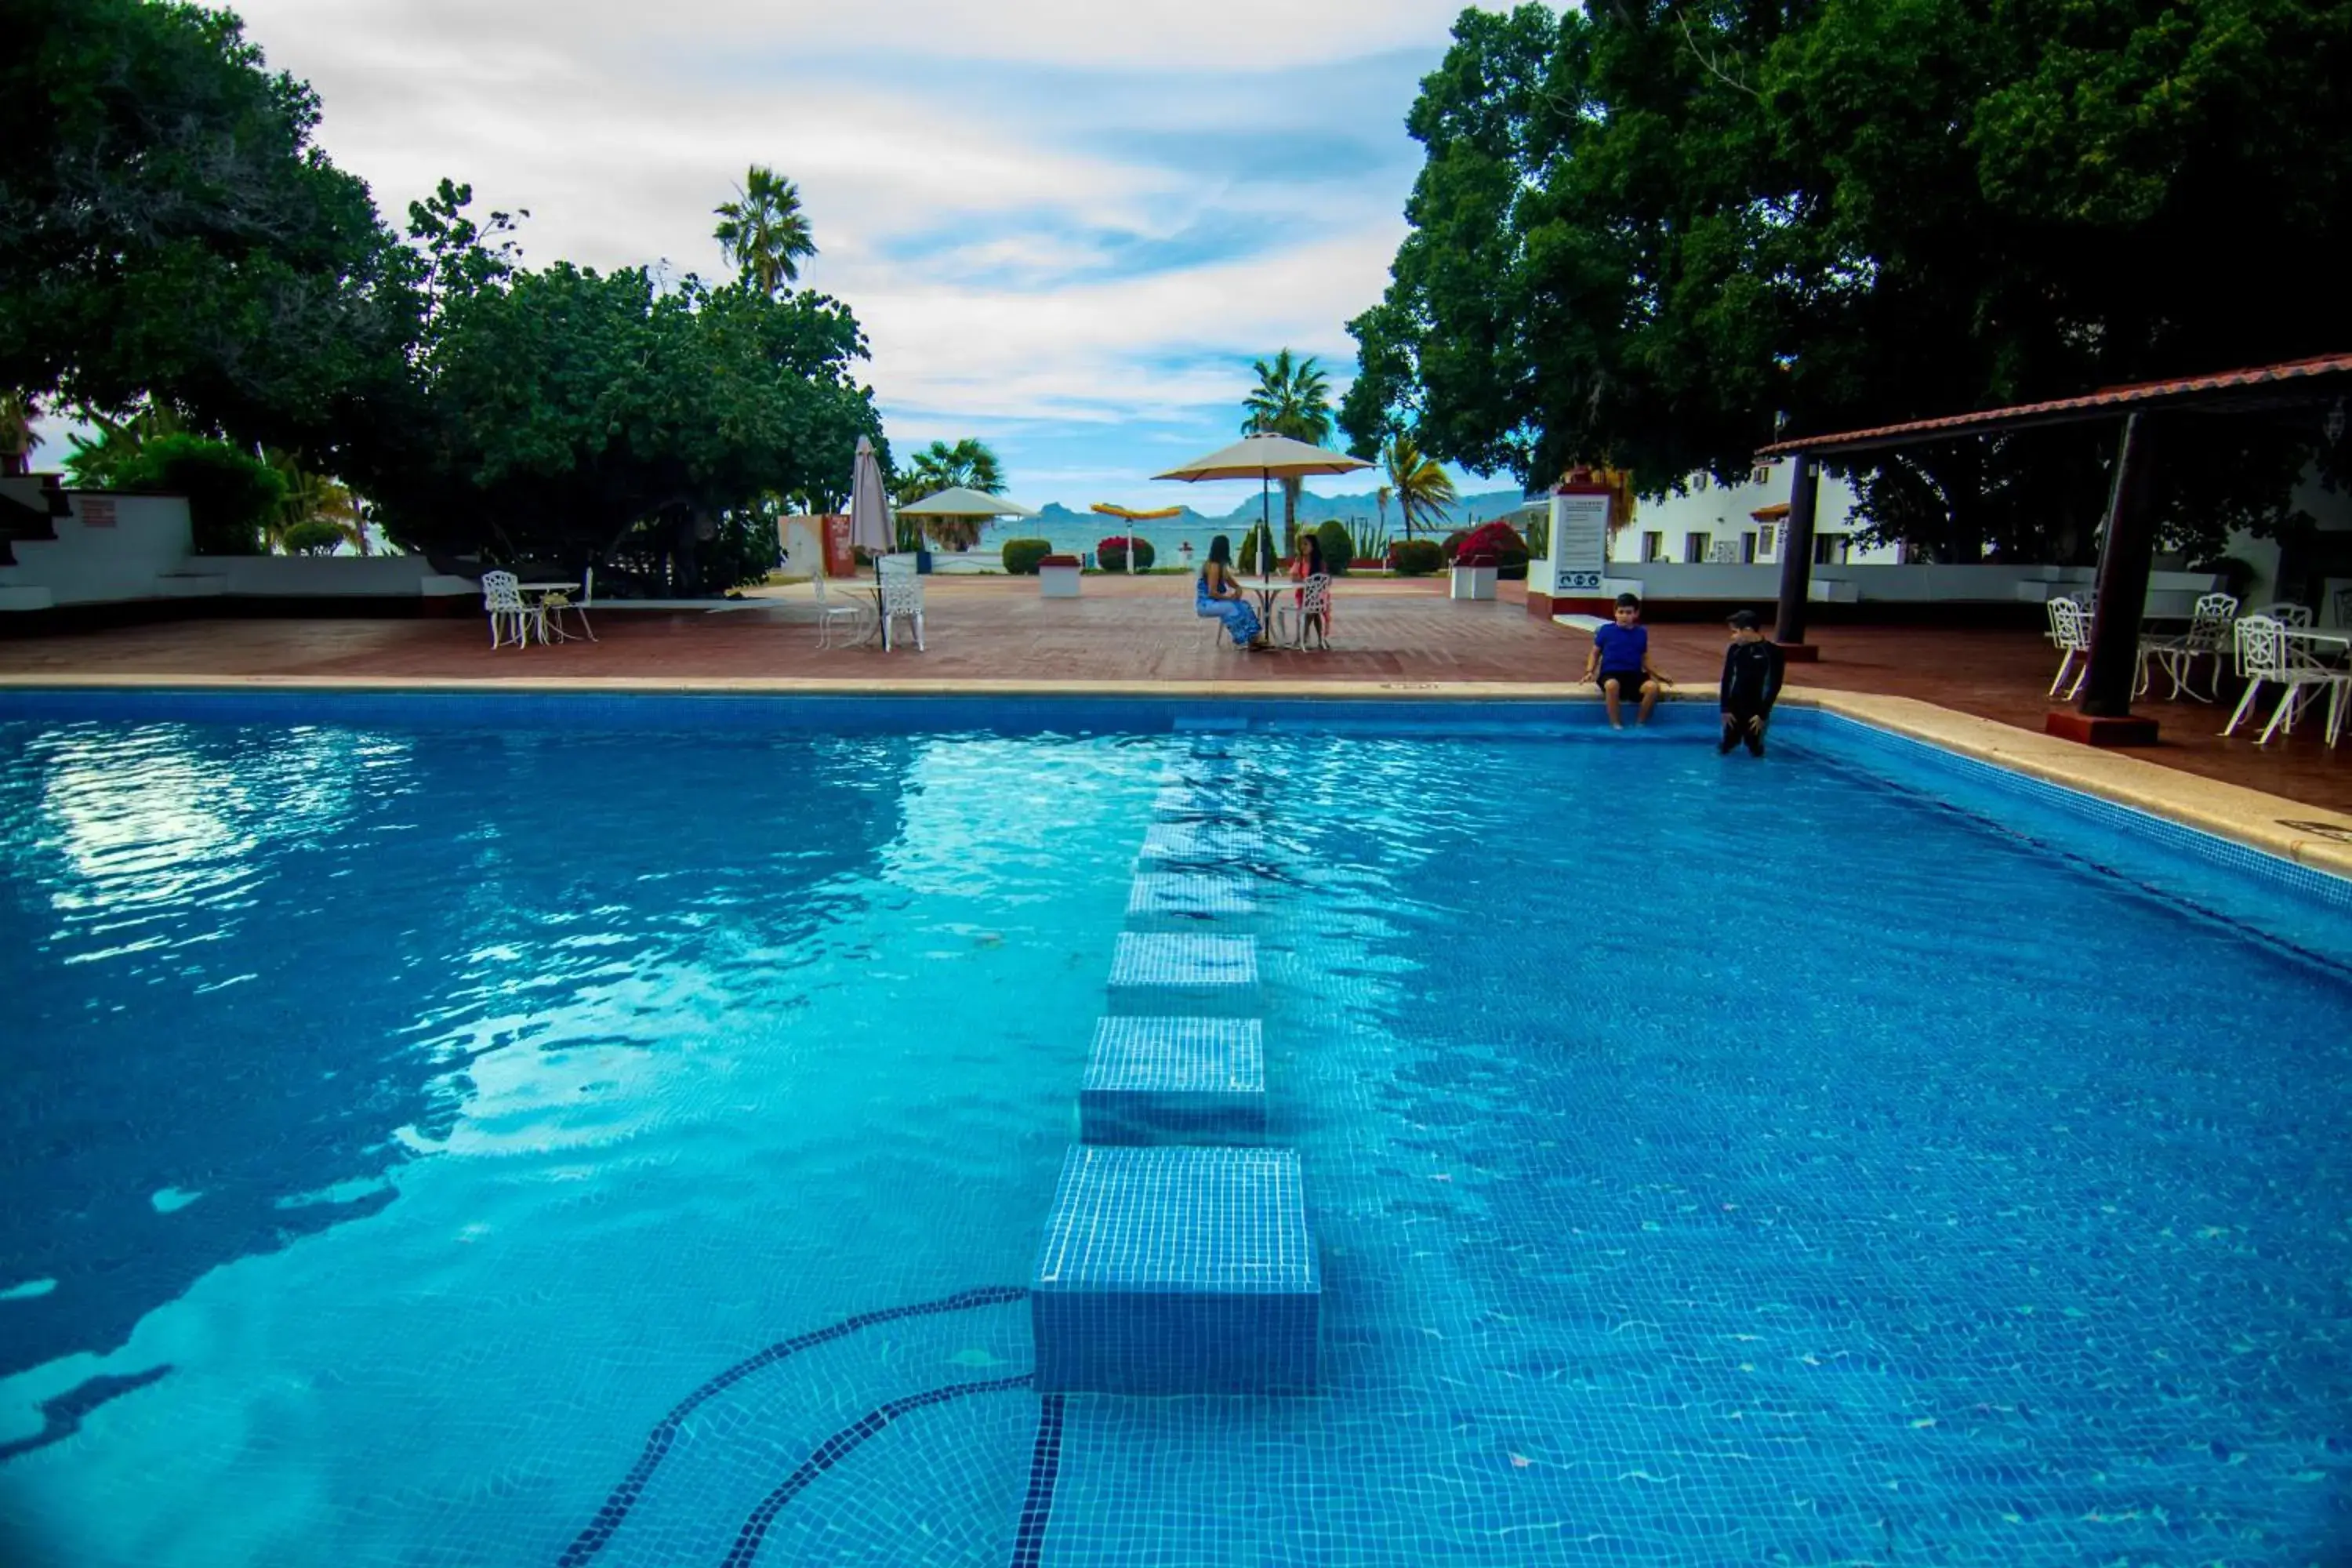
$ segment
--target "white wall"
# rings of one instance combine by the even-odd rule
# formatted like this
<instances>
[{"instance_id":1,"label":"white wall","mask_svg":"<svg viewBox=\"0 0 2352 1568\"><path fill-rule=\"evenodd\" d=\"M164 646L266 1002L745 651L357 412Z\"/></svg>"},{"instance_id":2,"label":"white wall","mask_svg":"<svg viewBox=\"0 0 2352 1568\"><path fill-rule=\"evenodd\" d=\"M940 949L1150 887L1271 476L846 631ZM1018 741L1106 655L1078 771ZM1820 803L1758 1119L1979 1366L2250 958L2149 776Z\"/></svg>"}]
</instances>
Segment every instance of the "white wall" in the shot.
<instances>
[{"instance_id":1,"label":"white wall","mask_svg":"<svg viewBox=\"0 0 2352 1568\"><path fill-rule=\"evenodd\" d=\"M292 597L384 597L449 595L479 596L480 585L467 579L437 574L422 555L341 556L192 556L179 569L184 575L221 577L221 592L230 595Z\"/></svg>"},{"instance_id":2,"label":"white wall","mask_svg":"<svg viewBox=\"0 0 2352 1568\"><path fill-rule=\"evenodd\" d=\"M156 578L179 567L190 555L191 533L186 501L177 497L68 492L74 515L52 519L56 540L16 540L11 545L17 565L0 568L0 589L7 589L6 607L31 608L154 597L159 594ZM42 508L46 504L37 480L16 479L4 481L11 497ZM81 520L92 501L112 503L113 525L91 527Z\"/></svg>"},{"instance_id":3,"label":"white wall","mask_svg":"<svg viewBox=\"0 0 2352 1568\"><path fill-rule=\"evenodd\" d=\"M56 540L16 540L11 545L17 565L0 567L0 612L155 599L231 596L320 597L479 596L479 586L469 580L436 574L423 556L194 556L187 505L184 498L67 490L72 515L51 520ZM0 491L44 510L47 501L37 479L0 479ZM110 502L112 524L93 526L87 519L103 515Z\"/></svg>"},{"instance_id":4,"label":"white wall","mask_svg":"<svg viewBox=\"0 0 2352 1568\"><path fill-rule=\"evenodd\" d=\"M2223 553L2250 563L2255 574L2245 596L2249 605L2265 605L2278 598L2282 549L2277 541L2238 531L2231 534ZM2314 517L2320 531L2326 532L2352 531L2352 491L2328 491L2314 468L2306 470L2294 491L2293 505ZM2336 589L2352 585L2352 579L2329 578L2316 607L2322 625L2352 626L2352 621L2339 620L2336 598Z\"/></svg>"}]
</instances>

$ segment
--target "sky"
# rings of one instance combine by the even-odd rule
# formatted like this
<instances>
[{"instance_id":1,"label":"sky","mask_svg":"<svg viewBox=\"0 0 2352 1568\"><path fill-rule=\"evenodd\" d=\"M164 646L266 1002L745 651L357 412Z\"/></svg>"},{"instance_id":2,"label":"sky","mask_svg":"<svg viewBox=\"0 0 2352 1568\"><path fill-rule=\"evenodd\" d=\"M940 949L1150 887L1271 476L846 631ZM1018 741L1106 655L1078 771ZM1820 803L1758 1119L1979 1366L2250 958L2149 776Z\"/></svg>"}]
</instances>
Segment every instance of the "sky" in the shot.
<instances>
[{"instance_id":1,"label":"sky","mask_svg":"<svg viewBox=\"0 0 2352 1568\"><path fill-rule=\"evenodd\" d=\"M1402 129L1421 77L1440 62L1460 0L1007 0L987 5L940 0L237 0L250 39L322 97L320 142L338 165L364 178L392 221L445 174L473 184L478 208L526 209L524 259L726 275L710 214L757 161L797 182L819 248L802 279L850 303L872 341L871 380L896 451L976 435L1004 458L1011 494L1030 503L1230 506L1243 486L1154 484L1148 476L1236 437L1253 360L1284 347L1318 358L1340 393L1354 373L1346 321L1379 300L1421 153Z\"/></svg>"}]
</instances>

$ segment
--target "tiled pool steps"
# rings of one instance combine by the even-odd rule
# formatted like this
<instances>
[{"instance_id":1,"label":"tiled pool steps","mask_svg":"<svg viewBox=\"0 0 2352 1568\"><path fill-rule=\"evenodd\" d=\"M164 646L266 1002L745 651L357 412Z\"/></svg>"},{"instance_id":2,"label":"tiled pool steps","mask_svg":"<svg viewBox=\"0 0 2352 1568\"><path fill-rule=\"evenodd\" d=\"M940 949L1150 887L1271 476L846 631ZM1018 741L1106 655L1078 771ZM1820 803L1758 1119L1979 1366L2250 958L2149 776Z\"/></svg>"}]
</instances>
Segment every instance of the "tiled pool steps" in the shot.
<instances>
[{"instance_id":1,"label":"tiled pool steps","mask_svg":"<svg viewBox=\"0 0 2352 1568\"><path fill-rule=\"evenodd\" d=\"M1080 1093L1081 1142L1066 1155L1030 1286L1037 1387L1043 1392L1139 1394L1307 1393L1315 1387L1321 1281L1296 1150L1263 1147L1267 1122L1260 963L1254 923L1263 838L1228 807L1240 770L1209 742L1165 776L1139 858Z\"/></svg>"}]
</instances>

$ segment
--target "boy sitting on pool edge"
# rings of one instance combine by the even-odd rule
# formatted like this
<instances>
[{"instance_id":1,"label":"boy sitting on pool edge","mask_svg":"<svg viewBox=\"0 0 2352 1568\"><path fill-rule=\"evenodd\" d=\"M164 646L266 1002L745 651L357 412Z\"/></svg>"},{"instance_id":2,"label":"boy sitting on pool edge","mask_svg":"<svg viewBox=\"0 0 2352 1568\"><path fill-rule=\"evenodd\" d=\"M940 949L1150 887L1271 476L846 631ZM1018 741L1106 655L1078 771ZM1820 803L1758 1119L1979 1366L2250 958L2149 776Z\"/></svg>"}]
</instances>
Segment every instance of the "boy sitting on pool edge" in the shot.
<instances>
[{"instance_id":1,"label":"boy sitting on pool edge","mask_svg":"<svg viewBox=\"0 0 2352 1568\"><path fill-rule=\"evenodd\" d=\"M1717 752L1727 754L1743 740L1752 756L1764 755L1764 737L1771 709L1782 684L1786 662L1780 647L1761 636L1756 613L1743 610L1729 617L1731 635L1721 678L1722 734Z\"/></svg>"},{"instance_id":2,"label":"boy sitting on pool edge","mask_svg":"<svg viewBox=\"0 0 2352 1568\"><path fill-rule=\"evenodd\" d=\"M1615 601L1614 624L1596 627L1582 679L1598 681L1612 729L1622 729L1621 701L1639 696L1637 724L1647 724L1663 684L1672 684L1650 665L1646 628L1639 625L1641 606L1638 597L1622 593Z\"/></svg>"}]
</instances>

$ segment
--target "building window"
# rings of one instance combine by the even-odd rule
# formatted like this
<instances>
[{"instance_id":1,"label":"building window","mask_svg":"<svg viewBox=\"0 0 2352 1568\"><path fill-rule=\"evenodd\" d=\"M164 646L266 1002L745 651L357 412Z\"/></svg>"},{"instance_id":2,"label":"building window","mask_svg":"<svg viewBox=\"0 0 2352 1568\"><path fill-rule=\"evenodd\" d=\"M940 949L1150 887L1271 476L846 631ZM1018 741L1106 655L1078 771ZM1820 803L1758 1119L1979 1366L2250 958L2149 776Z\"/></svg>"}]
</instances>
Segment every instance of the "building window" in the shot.
<instances>
[{"instance_id":1,"label":"building window","mask_svg":"<svg viewBox=\"0 0 2352 1568\"><path fill-rule=\"evenodd\" d=\"M1712 537L1706 532L1686 532L1685 539L1683 559L1685 563L1704 563L1706 560Z\"/></svg>"},{"instance_id":2,"label":"building window","mask_svg":"<svg viewBox=\"0 0 2352 1568\"><path fill-rule=\"evenodd\" d=\"M1753 469L1751 475L1751 482L1758 485L1767 484L1770 481L1772 475L1772 467L1768 464L1759 464Z\"/></svg>"},{"instance_id":3,"label":"building window","mask_svg":"<svg viewBox=\"0 0 2352 1568\"><path fill-rule=\"evenodd\" d=\"M1660 531L1644 531L1642 537L1642 552L1639 560L1644 563L1654 563L1664 560L1664 533Z\"/></svg>"},{"instance_id":4,"label":"building window","mask_svg":"<svg viewBox=\"0 0 2352 1568\"><path fill-rule=\"evenodd\" d=\"M1740 560L1744 563L1755 563L1759 557L1759 540L1758 531L1750 531L1742 533Z\"/></svg>"},{"instance_id":5,"label":"building window","mask_svg":"<svg viewBox=\"0 0 2352 1568\"><path fill-rule=\"evenodd\" d=\"M1813 562L1817 564L1843 564L1849 560L1851 546L1851 535L1843 533L1824 533L1815 536Z\"/></svg>"},{"instance_id":6,"label":"building window","mask_svg":"<svg viewBox=\"0 0 2352 1568\"><path fill-rule=\"evenodd\" d=\"M1761 523L1755 537L1757 552L1759 557L1771 555L1775 552L1778 542L1778 524Z\"/></svg>"}]
</instances>

